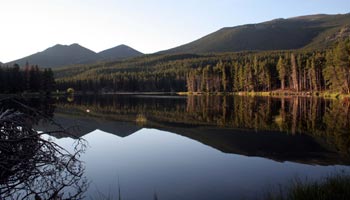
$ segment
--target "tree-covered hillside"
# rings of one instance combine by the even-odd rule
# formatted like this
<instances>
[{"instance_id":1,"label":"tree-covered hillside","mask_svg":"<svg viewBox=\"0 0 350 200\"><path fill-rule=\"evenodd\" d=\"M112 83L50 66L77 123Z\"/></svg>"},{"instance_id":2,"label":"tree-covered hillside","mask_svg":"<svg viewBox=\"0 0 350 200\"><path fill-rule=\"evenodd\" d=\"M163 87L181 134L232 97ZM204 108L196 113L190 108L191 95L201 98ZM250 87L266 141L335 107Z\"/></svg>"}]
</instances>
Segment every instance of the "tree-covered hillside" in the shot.
<instances>
[{"instance_id":1,"label":"tree-covered hillside","mask_svg":"<svg viewBox=\"0 0 350 200\"><path fill-rule=\"evenodd\" d=\"M273 20L265 23L226 28L187 45L162 53L150 55L141 55L135 50L123 45L103 51L98 54L75 44L68 46L57 45L30 57L39 59L29 63L51 62L56 59L56 66L66 63L66 67L62 67L54 69L55 78L57 83L57 89L62 90L73 87L76 91L87 92L181 92L206 93L249 92L272 91L276 90L308 93L323 91L350 94L350 14L343 15L315 15ZM116 60L118 55L134 57L128 59ZM88 62L87 60L94 57L93 61ZM180 52L182 53L168 54L172 52Z\"/></svg>"},{"instance_id":2,"label":"tree-covered hillside","mask_svg":"<svg viewBox=\"0 0 350 200\"><path fill-rule=\"evenodd\" d=\"M111 92L126 91L130 92L141 91L156 91L169 92L173 91L204 92L212 92L269 91L281 89L298 92L305 91L310 92L330 90L341 93L349 93L350 84L350 45L349 40L342 40L327 50L314 51L310 50L286 51L245 52L235 53L209 54L200 55L190 54L164 55L150 55L119 62L105 62L92 65L85 65L56 69L55 73L59 89L63 90L70 87L80 91Z\"/></svg>"}]
</instances>

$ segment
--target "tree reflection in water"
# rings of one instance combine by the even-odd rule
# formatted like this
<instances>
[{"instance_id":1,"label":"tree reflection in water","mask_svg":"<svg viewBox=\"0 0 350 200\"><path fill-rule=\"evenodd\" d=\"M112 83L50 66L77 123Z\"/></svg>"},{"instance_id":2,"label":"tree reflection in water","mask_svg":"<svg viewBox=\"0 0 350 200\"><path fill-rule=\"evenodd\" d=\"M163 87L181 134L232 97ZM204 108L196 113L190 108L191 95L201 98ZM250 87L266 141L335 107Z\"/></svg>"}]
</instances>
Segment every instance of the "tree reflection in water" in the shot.
<instances>
[{"instance_id":1,"label":"tree reflection in water","mask_svg":"<svg viewBox=\"0 0 350 200\"><path fill-rule=\"evenodd\" d=\"M313 97L304 97L288 96L276 97L203 95L191 95L183 98L176 96L164 96L162 99L156 96L120 95L86 95L84 96L76 96L73 102L69 102L65 99L60 99L55 103L56 109L55 113L59 113L70 119L75 119L80 116L84 117L88 116L91 119L103 119L106 121L120 121L137 123L143 127L155 128L171 132L177 131L178 135L185 132L199 130L197 127L216 127L218 133L220 129L231 129L231 133L237 130L253 130L260 133L271 132L280 132L286 136L290 135L294 136L301 135L312 137L314 141L318 143L329 151L336 152L343 157L347 164L350 162L350 98L338 99L328 99ZM92 124L86 124L89 131L81 132L78 136L85 134L100 127L98 123ZM104 125L105 132L122 132L120 131L115 131ZM256 137L268 138L265 133ZM196 134L189 134L191 138L195 139ZM221 133L214 137L223 137ZM209 140L207 137L207 142L213 142L214 140ZM86 111L88 108L90 112L87 115ZM275 143L271 140L270 145ZM179 128L185 128L180 131Z\"/></svg>"},{"instance_id":2,"label":"tree reflection in water","mask_svg":"<svg viewBox=\"0 0 350 200\"><path fill-rule=\"evenodd\" d=\"M80 140L75 144L74 152L70 152L57 144L51 141L44 139L43 135L48 133L39 133L31 127L34 121L33 116L14 110L7 109L0 112L0 199L71 199L81 199L88 186L87 178L83 177L84 171L84 164L78 159L84 151L85 146L84 141ZM64 130L60 130L59 132L68 134Z\"/></svg>"}]
</instances>

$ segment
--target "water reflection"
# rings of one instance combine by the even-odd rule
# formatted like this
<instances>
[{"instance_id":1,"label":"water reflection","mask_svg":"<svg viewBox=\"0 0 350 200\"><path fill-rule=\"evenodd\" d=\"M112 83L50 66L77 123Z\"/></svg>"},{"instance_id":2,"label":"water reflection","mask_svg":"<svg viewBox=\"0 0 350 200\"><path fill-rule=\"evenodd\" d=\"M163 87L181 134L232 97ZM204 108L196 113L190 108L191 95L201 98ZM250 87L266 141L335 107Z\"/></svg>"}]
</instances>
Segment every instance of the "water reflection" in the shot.
<instances>
[{"instance_id":1,"label":"water reflection","mask_svg":"<svg viewBox=\"0 0 350 200\"><path fill-rule=\"evenodd\" d=\"M190 96L186 98L172 97L164 98L153 98L142 96L109 95L105 96L77 96L74 102L61 101L57 103L56 118L66 124L83 124L82 131L76 133L80 136L97 129L113 133L124 137L129 135L143 127L155 128L179 134L201 142L227 153L233 153L251 156L261 156L281 161L291 161L314 164L348 164L350 155L350 113L350 103L346 100L327 100L319 98L290 97L286 98L257 97L225 96ZM142 123L139 122L142 115ZM67 120L68 115L72 117ZM89 109L89 114L85 111Z\"/></svg>"},{"instance_id":2,"label":"water reflection","mask_svg":"<svg viewBox=\"0 0 350 200\"><path fill-rule=\"evenodd\" d=\"M243 199L261 199L264 192L279 184L286 185L292 178L299 177L303 180L306 176L310 180L317 180L321 177L347 168L343 166L318 166L287 162L283 163L264 158L243 156L238 154L224 153L188 138L179 136L173 133L154 129L143 128L128 137L121 137L98 130L91 132L83 137L89 141L90 147L82 158L86 162L87 170L91 183L87 196L93 199L104 199L100 197L115 197L110 199L118 199L118 186L122 199L154 199L155 193L159 199L176 200L189 200L196 199L207 200L218 199L222 200Z\"/></svg>"},{"instance_id":3,"label":"water reflection","mask_svg":"<svg viewBox=\"0 0 350 200\"><path fill-rule=\"evenodd\" d=\"M33 124L37 123L40 117L47 114L37 112L33 109L15 100L8 100L7 102L2 101L2 110L0 113L0 199L82 199L84 193L88 186L87 181L83 176L84 172L84 167L79 158L83 150L83 143L77 143L75 151L70 152L55 143L48 140L43 133L39 133L33 128ZM56 127L56 131L64 132Z\"/></svg>"},{"instance_id":4,"label":"water reflection","mask_svg":"<svg viewBox=\"0 0 350 200\"><path fill-rule=\"evenodd\" d=\"M342 169L348 169L349 161L349 104L348 100L336 101L317 98L285 98L222 96L192 96L188 97L166 96L108 95L92 96L77 96L68 100L64 98L44 100L31 99L26 102L44 110L52 119L71 131L70 139L65 135L50 131L55 130L55 126L42 120L35 121L35 129L48 131L53 136L57 138L60 145L65 146L67 141L82 137L89 142L89 148L82 158L87 168L86 172L92 185L86 194L93 199L100 199L110 194L117 200L120 186L122 198L135 199L152 199L155 195L160 199L256 199L267 184L273 185L286 183L297 175L316 179Z\"/></svg>"}]
</instances>

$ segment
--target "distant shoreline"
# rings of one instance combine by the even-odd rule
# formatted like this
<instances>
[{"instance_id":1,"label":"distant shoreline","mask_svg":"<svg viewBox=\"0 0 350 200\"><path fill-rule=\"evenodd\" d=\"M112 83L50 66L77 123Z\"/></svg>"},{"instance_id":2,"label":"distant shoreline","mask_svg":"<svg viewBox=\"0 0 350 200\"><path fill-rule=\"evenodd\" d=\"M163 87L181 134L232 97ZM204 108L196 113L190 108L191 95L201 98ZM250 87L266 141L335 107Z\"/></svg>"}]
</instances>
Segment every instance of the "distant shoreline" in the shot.
<instances>
[{"instance_id":1,"label":"distant shoreline","mask_svg":"<svg viewBox=\"0 0 350 200\"><path fill-rule=\"evenodd\" d=\"M58 97L56 96L83 95L151 95L158 96L162 95L177 96L200 96L204 95L215 96L249 96L272 97L315 97L331 99L350 99L350 95L346 94L334 93L325 91L319 92L306 92L308 91L298 92L286 90L282 91L283 90L275 90L277 91L261 92L210 92L212 93L206 92L90 92L85 92L77 91L71 94L66 92L53 92L49 94L39 93L24 93L12 94L14 93L6 94L0 94L0 98L26 97L38 97L51 96Z\"/></svg>"},{"instance_id":2,"label":"distant shoreline","mask_svg":"<svg viewBox=\"0 0 350 200\"><path fill-rule=\"evenodd\" d=\"M206 95L220 95L224 96L227 95L248 96L263 96L268 97L266 96L275 97L316 97L332 99L339 99L350 98L350 95L348 94L333 93L325 91L319 92L306 92L308 91L299 92L284 90L286 91L279 90L275 90L277 91L261 92L217 92L213 93L203 92L179 92L176 94L181 95L188 96L193 95L197 96Z\"/></svg>"}]
</instances>

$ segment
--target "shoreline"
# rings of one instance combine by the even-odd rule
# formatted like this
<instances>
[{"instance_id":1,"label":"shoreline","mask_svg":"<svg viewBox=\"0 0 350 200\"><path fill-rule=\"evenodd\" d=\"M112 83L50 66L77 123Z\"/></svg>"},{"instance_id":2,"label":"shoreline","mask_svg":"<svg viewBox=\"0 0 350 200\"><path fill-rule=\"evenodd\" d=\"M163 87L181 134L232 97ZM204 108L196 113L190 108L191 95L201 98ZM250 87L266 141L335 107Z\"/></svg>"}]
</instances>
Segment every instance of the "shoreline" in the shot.
<instances>
[{"instance_id":1,"label":"shoreline","mask_svg":"<svg viewBox=\"0 0 350 200\"><path fill-rule=\"evenodd\" d=\"M192 96L211 95L230 96L234 95L241 96L251 96L270 97L316 97L330 99L343 99L350 98L350 94L345 94L326 92L328 91L316 92L309 92L305 91L301 92L287 91L288 90L284 91L276 90L278 91L260 92L216 92L212 93L204 92L179 92L176 94L183 96L189 96L194 95Z\"/></svg>"},{"instance_id":2,"label":"shoreline","mask_svg":"<svg viewBox=\"0 0 350 200\"><path fill-rule=\"evenodd\" d=\"M49 94L39 93L29 93L7 94L0 94L0 98L23 97L29 98L34 97L42 97L49 96L53 97L68 96L72 95L76 96L83 95L163 95L194 96L205 96L203 95L212 96L248 96L255 97L253 96L262 97L277 97L281 98L290 97L315 97L329 99L339 99L337 100L350 99L350 94L333 93L325 91L319 92L305 92L307 91L300 92L275 90L276 91L262 92L210 92L212 93L204 92L101 92L97 93L91 92L80 92L78 91L71 94L64 92L53 92Z\"/></svg>"}]
</instances>

